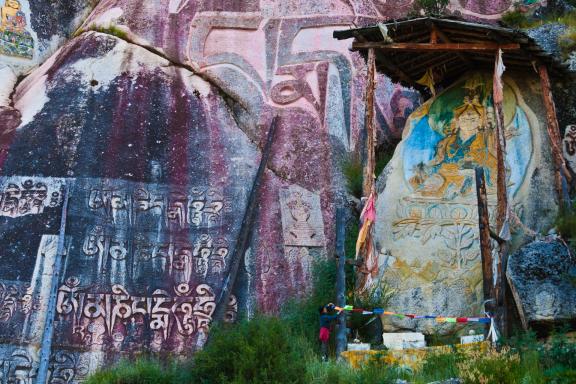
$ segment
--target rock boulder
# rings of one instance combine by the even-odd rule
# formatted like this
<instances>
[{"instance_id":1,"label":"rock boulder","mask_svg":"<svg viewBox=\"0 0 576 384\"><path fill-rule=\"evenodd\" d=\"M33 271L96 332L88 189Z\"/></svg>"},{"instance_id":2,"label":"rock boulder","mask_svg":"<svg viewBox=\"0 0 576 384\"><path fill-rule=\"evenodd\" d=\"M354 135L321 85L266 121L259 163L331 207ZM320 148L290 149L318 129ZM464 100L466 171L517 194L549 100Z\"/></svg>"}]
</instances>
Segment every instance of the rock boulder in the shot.
<instances>
[{"instance_id":1,"label":"rock boulder","mask_svg":"<svg viewBox=\"0 0 576 384\"><path fill-rule=\"evenodd\" d=\"M568 248L561 240L535 241L521 248L509 257L508 265L506 274L524 327L552 324L576 320L576 259L570 252Z\"/></svg>"}]
</instances>

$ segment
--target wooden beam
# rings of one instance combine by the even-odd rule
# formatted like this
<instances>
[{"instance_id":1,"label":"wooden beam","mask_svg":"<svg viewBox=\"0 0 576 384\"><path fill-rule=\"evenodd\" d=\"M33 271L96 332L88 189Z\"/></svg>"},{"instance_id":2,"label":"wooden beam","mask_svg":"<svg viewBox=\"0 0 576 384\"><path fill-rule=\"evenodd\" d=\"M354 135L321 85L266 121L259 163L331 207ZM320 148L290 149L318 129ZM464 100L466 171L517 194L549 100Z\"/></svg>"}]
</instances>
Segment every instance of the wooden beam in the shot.
<instances>
[{"instance_id":1,"label":"wooden beam","mask_svg":"<svg viewBox=\"0 0 576 384\"><path fill-rule=\"evenodd\" d=\"M444 43L453 43L453 41L440 29L435 25L433 25L432 28L435 33L441 38ZM471 62L465 55L461 53L457 53L458 57L468 65L472 64L471 63Z\"/></svg>"},{"instance_id":2,"label":"wooden beam","mask_svg":"<svg viewBox=\"0 0 576 384\"><path fill-rule=\"evenodd\" d=\"M520 49L520 44L505 44L501 45L494 43L443 43L439 44L421 43L391 43L389 44L381 42L368 42L364 43L358 42L353 42L352 47L353 51L371 48L390 51L495 51L499 49L506 50L515 50Z\"/></svg>"},{"instance_id":3,"label":"wooden beam","mask_svg":"<svg viewBox=\"0 0 576 384\"><path fill-rule=\"evenodd\" d=\"M430 34L430 44L436 44L438 41L438 36L436 28L433 25Z\"/></svg>"},{"instance_id":4,"label":"wooden beam","mask_svg":"<svg viewBox=\"0 0 576 384\"><path fill-rule=\"evenodd\" d=\"M369 49L368 54L367 67L368 65L367 80L367 85L365 103L365 129L366 135L365 160L363 172L363 195L367 197L370 195L374 183L375 161L375 152L376 132L374 124L374 103L375 81L375 49Z\"/></svg>"},{"instance_id":5,"label":"wooden beam","mask_svg":"<svg viewBox=\"0 0 576 384\"><path fill-rule=\"evenodd\" d=\"M550 141L555 167L555 178L556 190L558 197L560 206L563 207L564 203L564 200L562 184L562 172L570 184L571 176L566 167L561 148L561 143L560 130L558 122L547 68L544 64L540 64L538 70L541 82L543 100L546 111L547 119L547 130Z\"/></svg>"},{"instance_id":6,"label":"wooden beam","mask_svg":"<svg viewBox=\"0 0 576 384\"><path fill-rule=\"evenodd\" d=\"M483 289L484 293L485 310L493 316L495 312L496 304L496 298L494 292L494 285L493 266L492 251L490 237L490 232L488 206L484 169L478 166L475 170L476 187L478 208L480 244L483 278Z\"/></svg>"}]
</instances>

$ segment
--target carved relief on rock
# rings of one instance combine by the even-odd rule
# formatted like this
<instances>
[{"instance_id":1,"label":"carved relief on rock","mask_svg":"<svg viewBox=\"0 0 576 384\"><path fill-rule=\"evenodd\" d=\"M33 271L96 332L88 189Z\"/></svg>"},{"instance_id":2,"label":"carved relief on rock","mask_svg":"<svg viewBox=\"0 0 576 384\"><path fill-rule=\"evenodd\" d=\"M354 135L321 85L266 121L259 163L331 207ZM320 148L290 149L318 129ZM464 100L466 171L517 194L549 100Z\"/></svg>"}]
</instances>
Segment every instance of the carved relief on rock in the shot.
<instances>
[{"instance_id":1,"label":"carved relief on rock","mask_svg":"<svg viewBox=\"0 0 576 384\"><path fill-rule=\"evenodd\" d=\"M320 203L320 196L300 187L294 185L280 190L280 197L282 216L282 222L284 241L284 245L288 246L321 247L325 246L324 227Z\"/></svg>"},{"instance_id":2,"label":"carved relief on rock","mask_svg":"<svg viewBox=\"0 0 576 384\"><path fill-rule=\"evenodd\" d=\"M0 281L0 328L2 323L11 321L14 316L19 313L23 315L27 315L33 310L37 310L39 306L40 297L33 297L33 293L29 284L24 284L17 282L6 282Z\"/></svg>"},{"instance_id":3,"label":"carved relief on rock","mask_svg":"<svg viewBox=\"0 0 576 384\"><path fill-rule=\"evenodd\" d=\"M484 169L488 194L488 205L491 222L495 221L496 181L495 119L491 96L491 77L487 74L473 73L444 91L410 115L403 140L397 148L391 163L391 173L387 175L386 187L378 199L375 241L384 250L379 257L383 278L398 291L390 305L404 311L427 311L431 313L449 313L453 315L472 315L481 310L482 288L477 206L474 169L480 167ZM535 160L540 156L533 139L540 123L525 102L515 82L505 77L504 119L507 149L505 162L510 205L513 211L521 216L523 209ZM431 325L417 324L421 331L432 331ZM394 319L395 326L412 327L416 325L400 324Z\"/></svg>"},{"instance_id":4,"label":"carved relief on rock","mask_svg":"<svg viewBox=\"0 0 576 384\"><path fill-rule=\"evenodd\" d=\"M5 216L14 218L29 215L34 215L43 213L46 208L53 208L59 206L62 200L62 193L61 188L63 183L62 180L56 179L30 178L14 177L5 177L0 183L0 216Z\"/></svg>"},{"instance_id":5,"label":"carved relief on rock","mask_svg":"<svg viewBox=\"0 0 576 384\"><path fill-rule=\"evenodd\" d=\"M152 332L152 338L161 344L172 345L180 338L198 337L199 333L207 333L216 307L215 296L211 287L205 283L192 288L184 282L173 287L173 293L159 288L147 297L130 295L125 288L119 285L112 286L111 293L91 293L80 285L80 279L70 278L58 290L56 309L57 321L66 323L70 331L68 339L72 345L87 347L104 344L107 338L117 350L124 350L131 344L146 348L144 332ZM236 318L237 308L236 298L232 295L226 313L226 319L231 322Z\"/></svg>"},{"instance_id":6,"label":"carved relief on rock","mask_svg":"<svg viewBox=\"0 0 576 384\"><path fill-rule=\"evenodd\" d=\"M570 168L572 172L576 174L576 125L568 125L566 128L563 141L563 155L569 168Z\"/></svg>"},{"instance_id":7,"label":"carved relief on rock","mask_svg":"<svg viewBox=\"0 0 576 384\"><path fill-rule=\"evenodd\" d=\"M36 355L32 350L23 348L17 348L2 346L1 350L4 357L0 362L0 383L5 384L34 384L38 368L38 360Z\"/></svg>"},{"instance_id":8,"label":"carved relief on rock","mask_svg":"<svg viewBox=\"0 0 576 384\"><path fill-rule=\"evenodd\" d=\"M103 185L90 187L87 208L96 215L100 216L110 223L117 224L133 225L148 216L159 217L164 227L181 229L188 228L205 228L217 225L221 222L223 213L231 211L231 201L223 198L222 193L208 188L192 188L188 190L169 190L166 186L150 185L133 185L125 183L115 184L108 184L104 181Z\"/></svg>"},{"instance_id":9,"label":"carved relief on rock","mask_svg":"<svg viewBox=\"0 0 576 384\"><path fill-rule=\"evenodd\" d=\"M85 358L78 352L64 351L56 351L50 356L48 382L50 384L70 384L82 382L88 377L89 371L89 365Z\"/></svg>"}]
</instances>

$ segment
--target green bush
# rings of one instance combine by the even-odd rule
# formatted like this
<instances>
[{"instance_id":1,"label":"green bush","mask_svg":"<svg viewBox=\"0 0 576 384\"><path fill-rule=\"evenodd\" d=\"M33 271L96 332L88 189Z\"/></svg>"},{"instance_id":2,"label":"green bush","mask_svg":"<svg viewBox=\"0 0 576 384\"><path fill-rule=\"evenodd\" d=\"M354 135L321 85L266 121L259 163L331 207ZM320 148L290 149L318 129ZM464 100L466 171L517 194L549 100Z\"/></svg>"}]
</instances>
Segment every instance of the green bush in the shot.
<instances>
[{"instance_id":1,"label":"green bush","mask_svg":"<svg viewBox=\"0 0 576 384\"><path fill-rule=\"evenodd\" d=\"M576 204L571 207L572 208L567 208L560 211L556 221L556 227L564 239L575 249L576 243Z\"/></svg>"},{"instance_id":2,"label":"green bush","mask_svg":"<svg viewBox=\"0 0 576 384\"><path fill-rule=\"evenodd\" d=\"M178 382L176 373L177 371L175 365L165 369L158 361L141 359L133 362L126 361L122 361L113 367L108 369L104 369L97 372L88 378L85 384L168 384Z\"/></svg>"},{"instance_id":3,"label":"green bush","mask_svg":"<svg viewBox=\"0 0 576 384\"><path fill-rule=\"evenodd\" d=\"M504 13L501 18L501 23L505 26L511 28L527 28L532 26L532 23L526 15L526 14L518 9L515 9Z\"/></svg>"},{"instance_id":4,"label":"green bush","mask_svg":"<svg viewBox=\"0 0 576 384\"><path fill-rule=\"evenodd\" d=\"M336 293L335 288L337 269L335 259L329 259L327 260L320 260L315 263L312 268L313 272L313 288L311 294L305 299L296 299L288 301L282 309L281 317L293 334L299 335L305 339L311 341L315 346L318 337L319 319L319 307L323 306L330 302L335 302Z\"/></svg>"},{"instance_id":5,"label":"green bush","mask_svg":"<svg viewBox=\"0 0 576 384\"><path fill-rule=\"evenodd\" d=\"M343 162L342 170L346 181L347 189L349 193L357 198L361 198L363 194L363 169L361 160L357 157L353 157Z\"/></svg>"},{"instance_id":6,"label":"green bush","mask_svg":"<svg viewBox=\"0 0 576 384\"><path fill-rule=\"evenodd\" d=\"M378 178L386 166L392 158L393 154L393 148L392 150L382 151L377 152L376 156L375 173L376 178Z\"/></svg>"},{"instance_id":7,"label":"green bush","mask_svg":"<svg viewBox=\"0 0 576 384\"><path fill-rule=\"evenodd\" d=\"M449 3L449 0L415 0L415 9L417 13L423 13L427 16L441 16L446 14L446 9Z\"/></svg>"},{"instance_id":8,"label":"green bush","mask_svg":"<svg viewBox=\"0 0 576 384\"><path fill-rule=\"evenodd\" d=\"M305 363L305 358L309 352L307 344L294 338L286 323L277 318L260 316L248 321L244 321L239 324L224 326L212 330L210 340L206 347L195 355L190 375L195 382L204 384L231 383L241 384L248 383L304 383L303 374L306 368Z\"/></svg>"}]
</instances>

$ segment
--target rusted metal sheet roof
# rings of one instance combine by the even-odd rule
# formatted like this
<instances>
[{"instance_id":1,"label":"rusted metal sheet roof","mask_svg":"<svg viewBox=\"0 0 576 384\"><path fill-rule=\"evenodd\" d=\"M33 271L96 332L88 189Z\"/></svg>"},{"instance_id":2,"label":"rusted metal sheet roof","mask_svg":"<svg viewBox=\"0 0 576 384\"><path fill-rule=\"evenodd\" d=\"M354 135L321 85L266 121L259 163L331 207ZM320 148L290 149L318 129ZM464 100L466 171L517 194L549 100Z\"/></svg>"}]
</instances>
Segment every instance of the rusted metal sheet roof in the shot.
<instances>
[{"instance_id":1,"label":"rusted metal sheet roof","mask_svg":"<svg viewBox=\"0 0 576 384\"><path fill-rule=\"evenodd\" d=\"M503 50L503 61L508 71L536 71L537 65L541 63L547 66L551 77L560 81L573 81L574 73L564 64L540 47L538 43L522 31L491 25L470 22L451 17L444 18L424 17L390 21L372 26L333 32L333 36L338 40L354 38L353 49L359 51L365 56L369 45L382 48L375 49L377 70L389 76L393 81L423 89L416 81L424 75L428 68L433 68L436 81L445 85L455 80L469 70L494 69L495 49L462 50L458 47L485 47L500 46L510 48ZM434 49L430 45L433 30L438 43L442 44L445 49ZM416 48L426 45L425 49Z\"/></svg>"}]
</instances>

